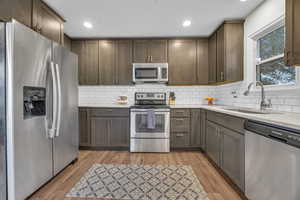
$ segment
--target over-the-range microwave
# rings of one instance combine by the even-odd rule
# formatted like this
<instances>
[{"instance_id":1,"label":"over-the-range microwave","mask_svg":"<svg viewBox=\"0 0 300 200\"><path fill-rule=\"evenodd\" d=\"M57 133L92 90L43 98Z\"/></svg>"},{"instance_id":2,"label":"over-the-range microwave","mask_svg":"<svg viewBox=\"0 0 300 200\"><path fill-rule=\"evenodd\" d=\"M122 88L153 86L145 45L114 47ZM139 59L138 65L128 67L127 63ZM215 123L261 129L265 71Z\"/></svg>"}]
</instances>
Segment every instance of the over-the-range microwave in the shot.
<instances>
[{"instance_id":1,"label":"over-the-range microwave","mask_svg":"<svg viewBox=\"0 0 300 200\"><path fill-rule=\"evenodd\" d=\"M164 83L168 82L168 63L134 63L133 66L133 82L138 83Z\"/></svg>"}]
</instances>

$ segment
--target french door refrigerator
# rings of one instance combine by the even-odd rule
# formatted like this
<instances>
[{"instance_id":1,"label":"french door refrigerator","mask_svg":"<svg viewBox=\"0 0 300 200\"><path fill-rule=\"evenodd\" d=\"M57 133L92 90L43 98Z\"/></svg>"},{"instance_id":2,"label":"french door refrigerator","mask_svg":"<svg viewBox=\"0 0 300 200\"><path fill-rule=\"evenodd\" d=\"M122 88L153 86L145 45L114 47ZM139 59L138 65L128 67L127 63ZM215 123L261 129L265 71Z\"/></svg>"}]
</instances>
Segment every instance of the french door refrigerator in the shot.
<instances>
[{"instance_id":1,"label":"french door refrigerator","mask_svg":"<svg viewBox=\"0 0 300 200\"><path fill-rule=\"evenodd\" d=\"M6 118L6 129L5 133L7 140L6 148L7 150L7 192L8 200L22 200L30 195L76 159L78 151L78 62L77 56L58 44L54 43L12 19L12 22L0 24L6 32L2 32L0 38L5 37L5 76L1 76L1 84L5 83L5 97L1 96L5 100ZM6 176L1 170L0 175ZM4 108L0 104L0 109ZM2 94L2 87L0 91Z\"/></svg>"}]
</instances>

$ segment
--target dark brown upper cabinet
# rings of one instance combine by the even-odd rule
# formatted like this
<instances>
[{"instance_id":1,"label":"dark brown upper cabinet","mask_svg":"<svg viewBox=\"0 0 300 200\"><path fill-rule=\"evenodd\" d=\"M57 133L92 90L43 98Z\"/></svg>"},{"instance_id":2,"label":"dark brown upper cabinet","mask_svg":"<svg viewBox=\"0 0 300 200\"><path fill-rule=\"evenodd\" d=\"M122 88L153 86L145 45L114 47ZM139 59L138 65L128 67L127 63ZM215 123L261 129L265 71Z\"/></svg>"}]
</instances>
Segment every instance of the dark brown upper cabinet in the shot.
<instances>
[{"instance_id":1,"label":"dark brown upper cabinet","mask_svg":"<svg viewBox=\"0 0 300 200\"><path fill-rule=\"evenodd\" d=\"M99 41L97 40L75 40L73 41L72 42L72 51L78 55L79 71L79 84L82 85L98 85L99 71Z\"/></svg>"},{"instance_id":2,"label":"dark brown upper cabinet","mask_svg":"<svg viewBox=\"0 0 300 200\"><path fill-rule=\"evenodd\" d=\"M286 0L286 14L285 18L286 22L285 21L286 31L285 54L285 64L288 66L300 66L300 39L299 34L300 36L300 18L299 14L300 10L300 1L296 0Z\"/></svg>"},{"instance_id":3,"label":"dark brown upper cabinet","mask_svg":"<svg viewBox=\"0 0 300 200\"><path fill-rule=\"evenodd\" d=\"M213 84L217 82L217 63L217 35L215 32L209 39L208 56L209 61L208 76L208 82L209 84Z\"/></svg>"},{"instance_id":4,"label":"dark brown upper cabinet","mask_svg":"<svg viewBox=\"0 0 300 200\"><path fill-rule=\"evenodd\" d=\"M31 27L32 4L32 0L0 0L0 19L6 21L7 21L13 18L17 20L19 22L29 27Z\"/></svg>"},{"instance_id":5,"label":"dark brown upper cabinet","mask_svg":"<svg viewBox=\"0 0 300 200\"><path fill-rule=\"evenodd\" d=\"M42 1L40 0L33 0L32 21L32 28L49 39L61 44L65 43L64 42L64 20L58 15L48 6Z\"/></svg>"},{"instance_id":6,"label":"dark brown upper cabinet","mask_svg":"<svg viewBox=\"0 0 300 200\"><path fill-rule=\"evenodd\" d=\"M116 84L121 85L128 85L132 84L132 59L133 41L131 40L117 40L116 43L116 71L117 77Z\"/></svg>"},{"instance_id":7,"label":"dark brown upper cabinet","mask_svg":"<svg viewBox=\"0 0 300 200\"><path fill-rule=\"evenodd\" d=\"M243 80L243 66L244 44L243 46L244 38L244 21L225 21L216 32L217 36L217 82L230 82L239 81Z\"/></svg>"},{"instance_id":8,"label":"dark brown upper cabinet","mask_svg":"<svg viewBox=\"0 0 300 200\"><path fill-rule=\"evenodd\" d=\"M102 85L112 85L116 84L116 81L115 76L118 75L114 72L116 71L115 68L115 41L111 40L100 40L99 43L99 84Z\"/></svg>"},{"instance_id":9,"label":"dark brown upper cabinet","mask_svg":"<svg viewBox=\"0 0 300 200\"><path fill-rule=\"evenodd\" d=\"M133 62L138 63L164 63L168 61L168 49L167 40L134 40L133 53Z\"/></svg>"},{"instance_id":10,"label":"dark brown upper cabinet","mask_svg":"<svg viewBox=\"0 0 300 200\"><path fill-rule=\"evenodd\" d=\"M189 85L204 84L208 84L208 39L195 39L175 40L169 40L169 51L168 49L169 55L169 84L174 85Z\"/></svg>"},{"instance_id":11,"label":"dark brown upper cabinet","mask_svg":"<svg viewBox=\"0 0 300 200\"><path fill-rule=\"evenodd\" d=\"M208 84L208 39L201 39L197 41L197 84Z\"/></svg>"}]
</instances>

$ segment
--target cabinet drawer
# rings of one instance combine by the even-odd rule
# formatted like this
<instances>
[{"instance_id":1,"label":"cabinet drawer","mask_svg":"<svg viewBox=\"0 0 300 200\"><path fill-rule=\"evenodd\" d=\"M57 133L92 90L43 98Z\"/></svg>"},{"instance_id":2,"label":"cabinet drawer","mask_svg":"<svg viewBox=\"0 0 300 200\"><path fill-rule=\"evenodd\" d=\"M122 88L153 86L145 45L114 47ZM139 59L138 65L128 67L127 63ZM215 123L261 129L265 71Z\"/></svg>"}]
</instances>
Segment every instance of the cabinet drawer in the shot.
<instances>
[{"instance_id":1,"label":"cabinet drawer","mask_svg":"<svg viewBox=\"0 0 300 200\"><path fill-rule=\"evenodd\" d=\"M190 130L190 119L188 118L171 118L171 132L189 132Z\"/></svg>"},{"instance_id":2,"label":"cabinet drawer","mask_svg":"<svg viewBox=\"0 0 300 200\"><path fill-rule=\"evenodd\" d=\"M210 121L214 122L230 129L244 134L244 124L245 120L243 119L232 116L226 115L225 114L208 111L207 112L207 119Z\"/></svg>"},{"instance_id":3,"label":"cabinet drawer","mask_svg":"<svg viewBox=\"0 0 300 200\"><path fill-rule=\"evenodd\" d=\"M173 133L175 134L171 134L171 146L172 148L189 147L190 143L190 135L185 133Z\"/></svg>"},{"instance_id":4,"label":"cabinet drawer","mask_svg":"<svg viewBox=\"0 0 300 200\"><path fill-rule=\"evenodd\" d=\"M190 116L190 110L188 109L171 109L171 117L184 117L189 118Z\"/></svg>"},{"instance_id":5,"label":"cabinet drawer","mask_svg":"<svg viewBox=\"0 0 300 200\"><path fill-rule=\"evenodd\" d=\"M129 116L129 109L125 108L126 109L120 108L122 109L114 108L100 108L98 109L94 108L96 109L91 109L90 112L91 117L95 117L108 116Z\"/></svg>"}]
</instances>

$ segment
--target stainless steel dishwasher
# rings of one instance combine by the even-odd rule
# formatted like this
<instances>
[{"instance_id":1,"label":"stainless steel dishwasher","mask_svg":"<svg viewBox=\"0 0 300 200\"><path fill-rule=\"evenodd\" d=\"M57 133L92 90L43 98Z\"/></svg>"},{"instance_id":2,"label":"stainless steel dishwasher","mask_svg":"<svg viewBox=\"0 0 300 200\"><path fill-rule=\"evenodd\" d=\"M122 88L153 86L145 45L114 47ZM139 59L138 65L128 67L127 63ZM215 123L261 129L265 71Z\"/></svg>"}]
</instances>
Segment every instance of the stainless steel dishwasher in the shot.
<instances>
[{"instance_id":1,"label":"stainless steel dishwasher","mask_svg":"<svg viewBox=\"0 0 300 200\"><path fill-rule=\"evenodd\" d=\"M278 126L252 121L247 121L245 125L246 132L245 143L245 176L246 196L251 200L300 200L300 174L298 170L300 169L300 131Z\"/></svg>"}]
</instances>

